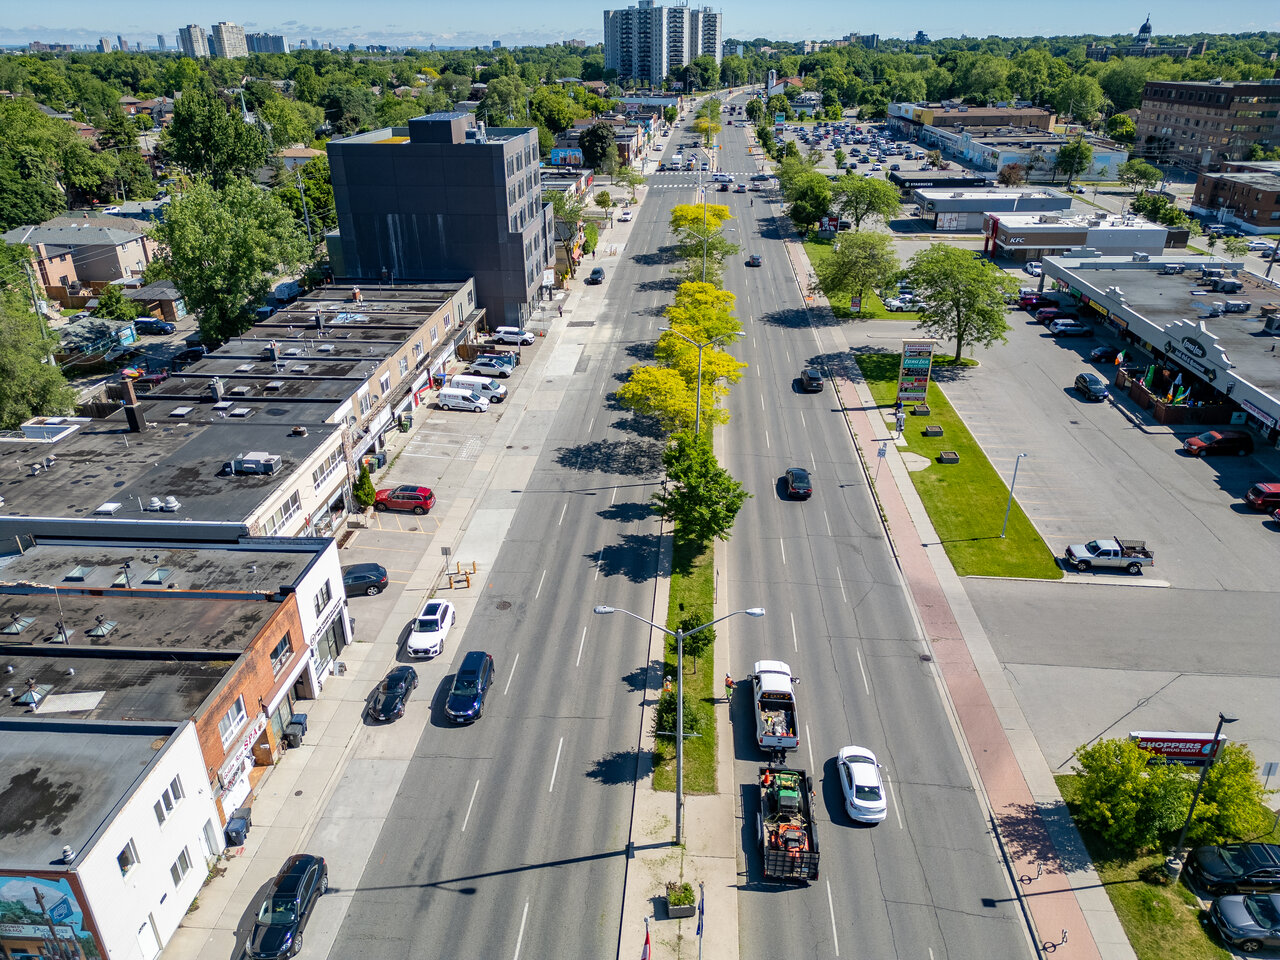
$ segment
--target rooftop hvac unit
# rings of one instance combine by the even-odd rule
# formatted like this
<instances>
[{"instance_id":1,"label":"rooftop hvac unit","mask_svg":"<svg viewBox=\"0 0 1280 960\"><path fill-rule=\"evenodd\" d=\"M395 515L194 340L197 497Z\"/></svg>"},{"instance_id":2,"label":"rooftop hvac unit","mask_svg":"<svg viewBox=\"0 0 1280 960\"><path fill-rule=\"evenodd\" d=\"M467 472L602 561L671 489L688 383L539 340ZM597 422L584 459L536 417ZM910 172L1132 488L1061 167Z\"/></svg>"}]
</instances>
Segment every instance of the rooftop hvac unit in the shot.
<instances>
[{"instance_id":1,"label":"rooftop hvac unit","mask_svg":"<svg viewBox=\"0 0 1280 960\"><path fill-rule=\"evenodd\" d=\"M274 473L281 465L282 459L279 455L275 455L265 452L252 452L242 454L232 461L233 471L238 474L250 474L269 475Z\"/></svg>"},{"instance_id":2,"label":"rooftop hvac unit","mask_svg":"<svg viewBox=\"0 0 1280 960\"><path fill-rule=\"evenodd\" d=\"M211 395L215 401L222 401L224 392L223 387L223 382L218 376L210 379L209 384Z\"/></svg>"},{"instance_id":3,"label":"rooftop hvac unit","mask_svg":"<svg viewBox=\"0 0 1280 960\"><path fill-rule=\"evenodd\" d=\"M1150 254L1143 252L1135 252L1133 255L1133 262L1150 262Z\"/></svg>"}]
</instances>

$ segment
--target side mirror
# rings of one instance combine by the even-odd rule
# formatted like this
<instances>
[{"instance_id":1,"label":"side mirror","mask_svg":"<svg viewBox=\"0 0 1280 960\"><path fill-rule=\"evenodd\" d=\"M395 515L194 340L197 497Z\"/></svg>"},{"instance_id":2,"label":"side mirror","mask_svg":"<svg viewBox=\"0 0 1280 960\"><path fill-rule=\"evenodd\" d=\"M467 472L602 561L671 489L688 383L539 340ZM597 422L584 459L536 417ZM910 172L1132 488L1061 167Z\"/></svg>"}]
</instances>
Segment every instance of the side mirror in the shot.
<instances>
[{"instance_id":1,"label":"side mirror","mask_svg":"<svg viewBox=\"0 0 1280 960\"><path fill-rule=\"evenodd\" d=\"M790 681L794 684L798 684L800 682L800 678L796 677L792 677Z\"/></svg>"}]
</instances>

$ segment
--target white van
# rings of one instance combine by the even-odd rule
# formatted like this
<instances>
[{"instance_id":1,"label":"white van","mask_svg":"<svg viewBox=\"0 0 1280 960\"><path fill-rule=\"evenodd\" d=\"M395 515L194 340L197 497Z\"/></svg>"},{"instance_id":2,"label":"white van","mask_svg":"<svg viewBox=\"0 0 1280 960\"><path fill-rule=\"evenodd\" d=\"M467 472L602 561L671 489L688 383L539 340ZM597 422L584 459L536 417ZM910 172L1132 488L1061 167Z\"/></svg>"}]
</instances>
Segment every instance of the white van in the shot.
<instances>
[{"instance_id":1,"label":"white van","mask_svg":"<svg viewBox=\"0 0 1280 960\"><path fill-rule=\"evenodd\" d=\"M501 402L507 397L507 389L492 378L460 374L452 377L449 382L449 386L453 388L470 391L481 396L490 402Z\"/></svg>"},{"instance_id":2,"label":"white van","mask_svg":"<svg viewBox=\"0 0 1280 960\"><path fill-rule=\"evenodd\" d=\"M511 345L532 345L535 341L535 335L520 327L500 326L493 332L493 340L497 343Z\"/></svg>"},{"instance_id":3,"label":"white van","mask_svg":"<svg viewBox=\"0 0 1280 960\"><path fill-rule=\"evenodd\" d=\"M437 399L443 409L461 410L476 412L482 412L488 409L488 401L477 393L470 389L454 387L445 387L439 391Z\"/></svg>"}]
</instances>

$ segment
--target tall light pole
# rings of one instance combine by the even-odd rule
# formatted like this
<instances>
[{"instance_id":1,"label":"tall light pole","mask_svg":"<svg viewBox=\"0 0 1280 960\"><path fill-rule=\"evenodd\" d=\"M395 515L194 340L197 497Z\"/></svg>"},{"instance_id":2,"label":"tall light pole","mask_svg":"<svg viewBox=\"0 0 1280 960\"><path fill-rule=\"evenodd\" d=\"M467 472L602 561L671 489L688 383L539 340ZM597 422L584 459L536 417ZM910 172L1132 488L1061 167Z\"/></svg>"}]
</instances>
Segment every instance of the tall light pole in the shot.
<instances>
[{"instance_id":1,"label":"tall light pole","mask_svg":"<svg viewBox=\"0 0 1280 960\"><path fill-rule=\"evenodd\" d=\"M672 328L660 328L660 332L670 332L694 346L698 351L698 368L695 407L695 435L700 435L700 406L702 383L702 358L704 349L728 338L736 335L732 333L728 333L704 343L700 343Z\"/></svg>"},{"instance_id":2,"label":"tall light pole","mask_svg":"<svg viewBox=\"0 0 1280 960\"><path fill-rule=\"evenodd\" d=\"M679 629L672 631L644 617L624 609L601 605L594 608L594 613L603 615L617 613L625 614L663 632L667 635L675 638L677 647L676 728L676 792L675 845L681 845L683 841L683 767L684 745L683 677L683 638L700 632L726 619L741 614L757 618L765 616L765 608L752 608L734 611L688 631Z\"/></svg>"},{"instance_id":3,"label":"tall light pole","mask_svg":"<svg viewBox=\"0 0 1280 960\"><path fill-rule=\"evenodd\" d=\"M1226 715L1220 712L1213 739L1213 750L1202 770L1184 823L1180 832L1173 856L1166 863L1166 870L1175 883L1180 876L1184 863L1184 842L1208 772L1215 761L1220 747L1219 738L1224 724L1235 723L1239 718Z\"/></svg>"},{"instance_id":4,"label":"tall light pole","mask_svg":"<svg viewBox=\"0 0 1280 960\"><path fill-rule=\"evenodd\" d=\"M1016 456L1015 464L1006 511L1002 527L1001 538L1005 538L1008 519L1011 509L1019 462L1029 454L1025 453L1021 453Z\"/></svg>"}]
</instances>

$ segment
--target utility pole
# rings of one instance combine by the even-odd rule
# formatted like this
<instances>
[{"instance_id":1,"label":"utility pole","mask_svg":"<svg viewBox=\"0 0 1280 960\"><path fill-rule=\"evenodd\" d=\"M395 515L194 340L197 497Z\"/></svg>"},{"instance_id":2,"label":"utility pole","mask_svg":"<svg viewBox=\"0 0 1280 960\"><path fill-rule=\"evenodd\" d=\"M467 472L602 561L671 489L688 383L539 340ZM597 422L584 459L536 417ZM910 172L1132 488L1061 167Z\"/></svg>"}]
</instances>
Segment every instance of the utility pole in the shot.
<instances>
[{"instance_id":1,"label":"utility pole","mask_svg":"<svg viewBox=\"0 0 1280 960\"><path fill-rule=\"evenodd\" d=\"M45 352L44 362L52 367L57 365L53 355L52 342L52 337L45 319L39 308L40 298L38 294L33 267L29 260L22 264L29 280L32 302L32 309L35 314L40 325L41 339Z\"/></svg>"},{"instance_id":2,"label":"utility pole","mask_svg":"<svg viewBox=\"0 0 1280 960\"><path fill-rule=\"evenodd\" d=\"M306 225L307 233L309 242L314 245L309 218L309 213L302 180L300 172L300 169L295 169L295 173L297 185L302 202L304 214L304 221Z\"/></svg>"}]
</instances>

